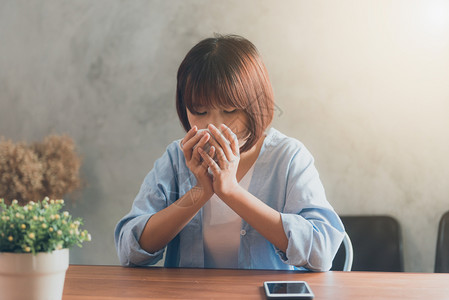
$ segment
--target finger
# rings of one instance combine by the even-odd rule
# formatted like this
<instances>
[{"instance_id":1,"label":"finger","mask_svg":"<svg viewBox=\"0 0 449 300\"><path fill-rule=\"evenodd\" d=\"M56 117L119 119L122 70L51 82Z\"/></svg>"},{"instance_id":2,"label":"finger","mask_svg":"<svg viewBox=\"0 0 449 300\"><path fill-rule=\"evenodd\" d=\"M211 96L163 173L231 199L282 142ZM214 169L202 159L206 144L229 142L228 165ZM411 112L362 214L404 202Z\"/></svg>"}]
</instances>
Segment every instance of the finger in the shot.
<instances>
[{"instance_id":1,"label":"finger","mask_svg":"<svg viewBox=\"0 0 449 300\"><path fill-rule=\"evenodd\" d=\"M206 173L209 167L208 163L204 158L202 159L201 168L204 169L204 170Z\"/></svg>"},{"instance_id":2,"label":"finger","mask_svg":"<svg viewBox=\"0 0 449 300\"><path fill-rule=\"evenodd\" d=\"M193 126L186 134L182 140L180 142L180 146L182 150L184 147L184 143L194 136L196 134L197 130L197 126Z\"/></svg>"},{"instance_id":3,"label":"finger","mask_svg":"<svg viewBox=\"0 0 449 300\"><path fill-rule=\"evenodd\" d=\"M240 152L239 144L237 136L229 127L224 124L222 124L221 127L222 131L225 136L230 142L230 146L232 151L234 155L238 156L240 155L239 150Z\"/></svg>"},{"instance_id":4,"label":"finger","mask_svg":"<svg viewBox=\"0 0 449 300\"><path fill-rule=\"evenodd\" d=\"M198 151L206 164L207 164L206 168L209 167L211 167L210 168L214 174L215 174L220 171L220 167L219 166L212 158L212 157L207 154L203 149L199 148Z\"/></svg>"},{"instance_id":5,"label":"finger","mask_svg":"<svg viewBox=\"0 0 449 300\"><path fill-rule=\"evenodd\" d=\"M194 147L203 136L205 134L198 134L198 130L196 126L192 128L194 136L191 135L190 130L184 139L183 138L182 144L182 148L184 155L188 161L189 160L190 160L192 156L192 151Z\"/></svg>"},{"instance_id":6,"label":"finger","mask_svg":"<svg viewBox=\"0 0 449 300\"><path fill-rule=\"evenodd\" d=\"M209 127L208 127L211 132L219 145L224 151L225 155L226 155L227 159L232 160L232 155L233 155L232 151L230 147L230 143L220 131L212 124L210 124Z\"/></svg>"},{"instance_id":7,"label":"finger","mask_svg":"<svg viewBox=\"0 0 449 300\"><path fill-rule=\"evenodd\" d=\"M215 150L219 148L221 148L221 147L217 141L216 141L214 137L210 132L211 137L208 142L210 146L209 149L209 151L212 146L213 148L214 146ZM207 152L208 152L206 148L202 148Z\"/></svg>"},{"instance_id":8,"label":"finger","mask_svg":"<svg viewBox=\"0 0 449 300\"><path fill-rule=\"evenodd\" d=\"M209 141L211 137L211 135L207 132L205 132L200 134L201 138L197 144L196 143L195 147L199 147L203 148Z\"/></svg>"},{"instance_id":9,"label":"finger","mask_svg":"<svg viewBox=\"0 0 449 300\"><path fill-rule=\"evenodd\" d=\"M184 138L180 141L180 147L183 152L185 157L187 161L191 159L192 154L191 147L189 147L188 141L196 134L197 130L197 126L193 126L187 133Z\"/></svg>"},{"instance_id":10,"label":"finger","mask_svg":"<svg viewBox=\"0 0 449 300\"><path fill-rule=\"evenodd\" d=\"M218 148L220 149L217 149L217 156L218 164L221 169L224 169L227 164L228 164L228 160L222 148Z\"/></svg>"},{"instance_id":11,"label":"finger","mask_svg":"<svg viewBox=\"0 0 449 300\"><path fill-rule=\"evenodd\" d=\"M200 157L201 157L198 151L199 149L204 150L202 149L210 139L210 134L206 132L206 133L203 134L200 139L199 142L194 145L193 155L192 156L199 161L200 161Z\"/></svg>"},{"instance_id":12,"label":"finger","mask_svg":"<svg viewBox=\"0 0 449 300\"><path fill-rule=\"evenodd\" d=\"M212 158L214 158L215 154L215 149L217 149L213 146L211 146L209 152L209 156Z\"/></svg>"}]
</instances>

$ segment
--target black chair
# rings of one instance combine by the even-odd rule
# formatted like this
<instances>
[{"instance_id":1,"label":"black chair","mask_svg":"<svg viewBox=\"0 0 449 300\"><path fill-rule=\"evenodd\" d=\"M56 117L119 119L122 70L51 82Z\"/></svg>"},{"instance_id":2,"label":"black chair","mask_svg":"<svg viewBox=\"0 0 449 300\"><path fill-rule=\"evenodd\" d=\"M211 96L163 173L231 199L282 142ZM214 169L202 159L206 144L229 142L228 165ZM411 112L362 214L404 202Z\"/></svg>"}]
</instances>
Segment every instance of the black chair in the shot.
<instances>
[{"instance_id":1,"label":"black chair","mask_svg":"<svg viewBox=\"0 0 449 300\"><path fill-rule=\"evenodd\" d=\"M435 273L449 273L449 211L442 216L440 220L439 225L437 240L436 252L435 263Z\"/></svg>"},{"instance_id":2,"label":"black chair","mask_svg":"<svg viewBox=\"0 0 449 300\"><path fill-rule=\"evenodd\" d=\"M352 242L353 250L353 258L352 271L379 271L400 272L404 271L402 240L400 225L397 220L389 216L370 216L342 216L341 219ZM345 254L344 245L342 244L339 249L333 263L331 270L342 270L345 259Z\"/></svg>"}]
</instances>

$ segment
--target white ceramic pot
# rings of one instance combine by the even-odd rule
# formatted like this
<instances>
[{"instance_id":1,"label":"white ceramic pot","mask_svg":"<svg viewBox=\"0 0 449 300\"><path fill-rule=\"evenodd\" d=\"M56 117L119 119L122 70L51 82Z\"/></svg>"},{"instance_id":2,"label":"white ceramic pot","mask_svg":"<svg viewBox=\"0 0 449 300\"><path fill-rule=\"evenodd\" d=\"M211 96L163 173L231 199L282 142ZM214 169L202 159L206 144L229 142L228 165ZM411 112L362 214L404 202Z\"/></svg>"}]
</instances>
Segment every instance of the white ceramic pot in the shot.
<instances>
[{"instance_id":1,"label":"white ceramic pot","mask_svg":"<svg viewBox=\"0 0 449 300\"><path fill-rule=\"evenodd\" d=\"M0 300L61 300L64 286L65 274L69 264L69 249L63 249L54 251L50 253L39 253L35 255L26 253L0 253Z\"/></svg>"}]
</instances>

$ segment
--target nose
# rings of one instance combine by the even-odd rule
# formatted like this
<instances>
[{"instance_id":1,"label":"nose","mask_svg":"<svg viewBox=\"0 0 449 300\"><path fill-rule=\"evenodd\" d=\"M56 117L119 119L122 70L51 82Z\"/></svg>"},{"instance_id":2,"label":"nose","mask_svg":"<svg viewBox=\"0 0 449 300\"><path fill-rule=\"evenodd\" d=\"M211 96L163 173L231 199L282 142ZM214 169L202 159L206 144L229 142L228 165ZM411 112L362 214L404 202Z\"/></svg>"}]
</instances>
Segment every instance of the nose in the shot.
<instances>
[{"instance_id":1,"label":"nose","mask_svg":"<svg viewBox=\"0 0 449 300\"><path fill-rule=\"evenodd\" d=\"M226 120L225 119L222 115L218 113L219 114L211 114L207 120L207 125L211 124L218 128L222 124L226 124Z\"/></svg>"}]
</instances>

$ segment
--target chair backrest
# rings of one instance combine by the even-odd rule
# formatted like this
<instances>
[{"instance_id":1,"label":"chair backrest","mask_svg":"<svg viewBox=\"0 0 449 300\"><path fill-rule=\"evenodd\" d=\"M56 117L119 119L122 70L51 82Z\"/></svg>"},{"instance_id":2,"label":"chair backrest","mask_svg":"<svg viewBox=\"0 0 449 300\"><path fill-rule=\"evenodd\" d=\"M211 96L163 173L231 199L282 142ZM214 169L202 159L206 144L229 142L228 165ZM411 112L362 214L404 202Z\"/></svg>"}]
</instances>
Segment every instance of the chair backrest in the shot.
<instances>
[{"instance_id":1,"label":"chair backrest","mask_svg":"<svg viewBox=\"0 0 449 300\"><path fill-rule=\"evenodd\" d=\"M345 227L346 232L350 236L354 253L352 271L394 271L399 272L404 271L403 258L402 239L400 226L397 220L389 216L367 216L342 216L341 219ZM342 243L334 260L333 266L331 270L343 270L346 257L344 251L344 244Z\"/></svg>"},{"instance_id":2,"label":"chair backrest","mask_svg":"<svg viewBox=\"0 0 449 300\"><path fill-rule=\"evenodd\" d=\"M436 273L449 273L449 210L441 218L439 224L437 240L436 252L435 263L435 269L434 269Z\"/></svg>"},{"instance_id":3,"label":"chair backrest","mask_svg":"<svg viewBox=\"0 0 449 300\"><path fill-rule=\"evenodd\" d=\"M346 231L345 234L342 244L343 242L345 253L345 259L343 267L343 271L351 271L353 262L353 247L349 236Z\"/></svg>"}]
</instances>

